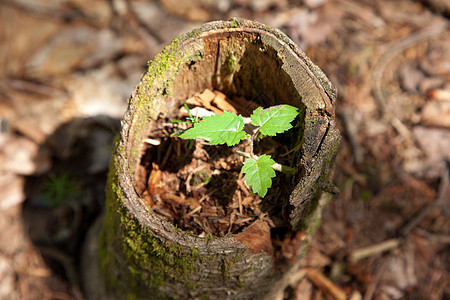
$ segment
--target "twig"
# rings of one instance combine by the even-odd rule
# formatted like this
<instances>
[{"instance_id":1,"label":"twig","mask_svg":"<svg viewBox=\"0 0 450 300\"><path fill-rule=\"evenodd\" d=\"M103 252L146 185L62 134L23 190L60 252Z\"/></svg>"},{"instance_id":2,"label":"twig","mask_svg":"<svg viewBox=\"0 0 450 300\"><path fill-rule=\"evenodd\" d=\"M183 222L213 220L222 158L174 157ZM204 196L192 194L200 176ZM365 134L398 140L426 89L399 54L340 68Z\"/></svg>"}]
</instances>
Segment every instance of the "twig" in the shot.
<instances>
[{"instance_id":1,"label":"twig","mask_svg":"<svg viewBox=\"0 0 450 300\"><path fill-rule=\"evenodd\" d=\"M366 7L368 6L361 5L356 2L345 0L341 0L337 1L340 2L344 6L347 11L367 23L374 28L379 28L385 25L385 21L381 18L375 15L373 11L373 9Z\"/></svg>"},{"instance_id":2,"label":"twig","mask_svg":"<svg viewBox=\"0 0 450 300\"><path fill-rule=\"evenodd\" d=\"M355 122L354 118L349 110L344 110L341 115L347 135L348 135L349 141L352 148L353 156L357 165L361 164L364 162L364 158L363 149L357 137L358 133L358 127Z\"/></svg>"},{"instance_id":3,"label":"twig","mask_svg":"<svg viewBox=\"0 0 450 300\"><path fill-rule=\"evenodd\" d=\"M400 230L400 235L404 236L408 235L420 222L424 219L436 208L443 205L446 200L449 196L447 192L449 190L450 178L449 172L450 170L450 166L448 166L445 168L441 177L441 182L439 186L439 192L437 197L434 201L430 203L420 210L420 212L412 219Z\"/></svg>"},{"instance_id":4,"label":"twig","mask_svg":"<svg viewBox=\"0 0 450 300\"><path fill-rule=\"evenodd\" d=\"M335 299L340 300L345 300L346 298L346 292L337 286L331 281L317 270L315 269L307 269L306 271L306 275L311 282L315 285L322 291L327 294L333 296Z\"/></svg>"},{"instance_id":5,"label":"twig","mask_svg":"<svg viewBox=\"0 0 450 300\"><path fill-rule=\"evenodd\" d=\"M400 245L400 239L390 239L377 244L355 250L350 253L349 258L350 262L355 262L361 259L380 254L381 253L387 251L389 251L396 248Z\"/></svg>"},{"instance_id":6,"label":"twig","mask_svg":"<svg viewBox=\"0 0 450 300\"><path fill-rule=\"evenodd\" d=\"M381 265L377 272L373 278L373 279L369 284L366 290L366 292L363 298L363 300L370 300L372 299L377 287L382 275L383 275L387 264L387 262L385 259L381 264Z\"/></svg>"},{"instance_id":7,"label":"twig","mask_svg":"<svg viewBox=\"0 0 450 300\"><path fill-rule=\"evenodd\" d=\"M403 136L412 141L411 134L404 124L396 117L389 112L386 106L387 102L382 90L382 80L385 68L393 58L400 54L403 51L413 46L414 45L424 41L441 32L447 29L448 25L447 22L440 22L422 30L411 34L404 38L386 44L381 47L382 55L375 69L372 80L372 88L374 97L379 106L381 112L389 121L396 130Z\"/></svg>"},{"instance_id":8,"label":"twig","mask_svg":"<svg viewBox=\"0 0 450 300\"><path fill-rule=\"evenodd\" d=\"M164 168L166 165L171 154L173 146L172 147L172 143L169 143L168 147L166 151L167 151L160 165L160 168Z\"/></svg>"},{"instance_id":9,"label":"twig","mask_svg":"<svg viewBox=\"0 0 450 300\"><path fill-rule=\"evenodd\" d=\"M182 217L186 218L189 217L202 209L202 206L200 205L198 206L194 209Z\"/></svg>"},{"instance_id":10,"label":"twig","mask_svg":"<svg viewBox=\"0 0 450 300\"><path fill-rule=\"evenodd\" d=\"M17 90L33 93L39 94L45 96L56 98L60 98L62 100L68 98L68 94L55 88L47 86L43 84L25 80L14 80L4 80L0 83L5 83L6 85L11 87Z\"/></svg>"},{"instance_id":11,"label":"twig","mask_svg":"<svg viewBox=\"0 0 450 300\"><path fill-rule=\"evenodd\" d=\"M248 153L240 151L241 150L236 150L235 152L239 155L249 158L257 159L259 157L256 155L252 155Z\"/></svg>"},{"instance_id":12,"label":"twig","mask_svg":"<svg viewBox=\"0 0 450 300\"><path fill-rule=\"evenodd\" d=\"M242 173L240 173L238 178L237 183L245 195L245 197L251 196L252 194L249 190L245 183L243 182L242 177Z\"/></svg>"},{"instance_id":13,"label":"twig","mask_svg":"<svg viewBox=\"0 0 450 300\"><path fill-rule=\"evenodd\" d=\"M306 270L304 269L298 269L289 279L289 284L290 286L294 286L298 285L301 280L306 276Z\"/></svg>"},{"instance_id":14,"label":"twig","mask_svg":"<svg viewBox=\"0 0 450 300\"><path fill-rule=\"evenodd\" d=\"M233 225L235 220L236 214L235 212L232 212L229 220L229 226L227 234L229 234L231 232L232 226Z\"/></svg>"},{"instance_id":15,"label":"twig","mask_svg":"<svg viewBox=\"0 0 450 300\"><path fill-rule=\"evenodd\" d=\"M242 198L242 196L240 192L238 190L237 192L238 200L239 214L242 215L243 213Z\"/></svg>"},{"instance_id":16,"label":"twig","mask_svg":"<svg viewBox=\"0 0 450 300\"><path fill-rule=\"evenodd\" d=\"M125 0L126 6L126 11L124 16L121 16L135 32L145 43L152 58L157 53L156 48L157 50L164 41L154 32L147 26L144 25L139 19L136 14L130 1L131 0Z\"/></svg>"},{"instance_id":17,"label":"twig","mask_svg":"<svg viewBox=\"0 0 450 300\"><path fill-rule=\"evenodd\" d=\"M372 83L375 100L376 100L383 110L385 110L385 98L382 92L381 82L385 68L392 59L403 51L416 44L426 40L435 35L445 30L448 26L447 22L440 22L422 30L409 35L405 37L386 44L381 47L381 50L383 53L375 69Z\"/></svg>"}]
</instances>

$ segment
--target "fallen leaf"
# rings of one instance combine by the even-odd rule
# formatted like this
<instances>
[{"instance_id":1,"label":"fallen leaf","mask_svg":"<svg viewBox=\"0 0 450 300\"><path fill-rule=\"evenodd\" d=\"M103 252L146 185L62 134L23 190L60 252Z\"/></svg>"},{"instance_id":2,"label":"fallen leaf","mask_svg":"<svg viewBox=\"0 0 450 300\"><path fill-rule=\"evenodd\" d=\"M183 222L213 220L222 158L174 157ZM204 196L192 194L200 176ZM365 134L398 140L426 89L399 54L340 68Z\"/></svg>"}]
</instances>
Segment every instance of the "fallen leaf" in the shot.
<instances>
[{"instance_id":1,"label":"fallen leaf","mask_svg":"<svg viewBox=\"0 0 450 300\"><path fill-rule=\"evenodd\" d=\"M224 111L227 111L232 112L236 114L238 114L236 110L226 99L226 95L218 91L214 91L215 95L215 97L212 102L215 105L220 109Z\"/></svg>"},{"instance_id":2,"label":"fallen leaf","mask_svg":"<svg viewBox=\"0 0 450 300\"><path fill-rule=\"evenodd\" d=\"M401 85L404 90L411 93L417 93L418 91L419 84L424 80L425 74L418 68L417 64L410 63L408 64L402 65L399 70L400 80Z\"/></svg>"},{"instance_id":3,"label":"fallen leaf","mask_svg":"<svg viewBox=\"0 0 450 300\"><path fill-rule=\"evenodd\" d=\"M434 101L430 101L423 107L421 115L421 125L432 126L450 128L450 101L441 101L438 100Z\"/></svg>"},{"instance_id":4,"label":"fallen leaf","mask_svg":"<svg viewBox=\"0 0 450 300\"><path fill-rule=\"evenodd\" d=\"M240 242L248 245L248 251L252 253L259 253L263 252L268 255L272 255L273 251L272 243L270 235L270 229L269 225L265 222L261 220L257 220L252 224L240 233L233 235Z\"/></svg>"},{"instance_id":5,"label":"fallen leaf","mask_svg":"<svg viewBox=\"0 0 450 300\"><path fill-rule=\"evenodd\" d=\"M26 197L24 190L25 186L25 182L24 177L9 173L9 174L3 172L0 176L0 190L2 191L2 195L0 198L0 211L5 210L16 205L21 203L25 201Z\"/></svg>"},{"instance_id":6,"label":"fallen leaf","mask_svg":"<svg viewBox=\"0 0 450 300\"><path fill-rule=\"evenodd\" d=\"M407 171L422 177L433 178L439 178L443 172L447 167L445 162L450 160L450 152L447 150L450 149L450 133L448 129L440 128L431 128L420 126L416 126L413 130L414 137L417 141L426 155L425 159L410 162L404 167Z\"/></svg>"},{"instance_id":7,"label":"fallen leaf","mask_svg":"<svg viewBox=\"0 0 450 300\"><path fill-rule=\"evenodd\" d=\"M23 175L42 174L48 171L51 168L50 153L41 149L39 145L29 139L23 137L6 134L0 134L0 172L9 172Z\"/></svg>"},{"instance_id":8,"label":"fallen leaf","mask_svg":"<svg viewBox=\"0 0 450 300\"><path fill-rule=\"evenodd\" d=\"M193 0L186 0L182 1L174 0L159 0L160 4L169 12L173 14L186 19L190 21L197 21L204 22L208 20L209 14L207 10L200 6L199 1Z\"/></svg>"}]
</instances>

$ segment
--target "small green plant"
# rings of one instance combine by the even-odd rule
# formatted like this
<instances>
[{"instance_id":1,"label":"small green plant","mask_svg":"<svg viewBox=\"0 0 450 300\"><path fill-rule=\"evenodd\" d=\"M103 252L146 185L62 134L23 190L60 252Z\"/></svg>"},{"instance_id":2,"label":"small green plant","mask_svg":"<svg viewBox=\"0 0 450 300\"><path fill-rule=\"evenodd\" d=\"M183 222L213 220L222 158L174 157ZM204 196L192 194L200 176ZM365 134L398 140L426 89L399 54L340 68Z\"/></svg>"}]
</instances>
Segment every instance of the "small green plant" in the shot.
<instances>
[{"instance_id":1,"label":"small green plant","mask_svg":"<svg viewBox=\"0 0 450 300\"><path fill-rule=\"evenodd\" d=\"M250 153L235 151L240 155L247 157L240 172L245 174L244 178L248 186L251 186L254 193L264 197L272 184L272 178L276 176L275 170L286 173L295 173L295 170L289 167L280 165L273 160L270 155L265 154L258 156L253 153L253 142L264 136L275 136L292 128L291 122L298 116L298 109L292 106L286 105L279 105L264 109L260 106L252 112L249 122L252 126L247 126L244 130L245 121L243 116L233 113L225 111L222 116L218 114L199 120L193 117L188 110L189 114L187 123L193 123L192 127L183 131L180 137L186 139L202 139L206 141L211 145L225 144L228 146L233 146L244 140L248 140L250 144Z\"/></svg>"},{"instance_id":2,"label":"small green plant","mask_svg":"<svg viewBox=\"0 0 450 300\"><path fill-rule=\"evenodd\" d=\"M44 193L41 195L45 203L51 208L64 204L70 206L72 206L79 201L81 193L78 180L72 177L68 173L64 173L59 175L51 174L46 182L44 182Z\"/></svg>"}]
</instances>

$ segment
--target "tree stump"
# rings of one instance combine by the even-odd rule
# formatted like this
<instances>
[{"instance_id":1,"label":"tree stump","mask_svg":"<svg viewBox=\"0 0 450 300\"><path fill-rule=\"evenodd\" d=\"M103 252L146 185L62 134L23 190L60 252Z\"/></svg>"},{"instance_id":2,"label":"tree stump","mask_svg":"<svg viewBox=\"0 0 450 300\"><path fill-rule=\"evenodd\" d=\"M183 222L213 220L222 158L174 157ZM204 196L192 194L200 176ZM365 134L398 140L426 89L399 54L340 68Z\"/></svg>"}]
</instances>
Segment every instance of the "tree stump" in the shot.
<instances>
[{"instance_id":1,"label":"tree stump","mask_svg":"<svg viewBox=\"0 0 450 300\"><path fill-rule=\"evenodd\" d=\"M106 212L100 234L92 233L84 263L91 275L98 271L101 284L88 276L85 285L90 298L121 299L195 298L208 299L261 299L273 295L286 287L289 277L298 269L299 261L306 251L313 233L318 226L323 206L336 189L330 180L336 155L340 142L340 135L334 124L336 89L318 67L282 32L257 22L240 19L208 23L189 33L179 36L153 60L130 98L111 163L107 188ZM238 95L258 102L265 107L281 104L288 104L299 108L300 114L298 125L293 129L294 141L290 146L298 158L294 165L298 173L282 184L290 185L290 195L278 198L279 210L285 212L285 222L282 228L271 228L257 221L240 232L222 237L201 237L182 230L155 213L136 191L136 173L143 155L144 141L153 128L152 124L161 118L171 119L189 97L208 88L213 88L227 95ZM273 243L276 235L278 246Z\"/></svg>"}]
</instances>

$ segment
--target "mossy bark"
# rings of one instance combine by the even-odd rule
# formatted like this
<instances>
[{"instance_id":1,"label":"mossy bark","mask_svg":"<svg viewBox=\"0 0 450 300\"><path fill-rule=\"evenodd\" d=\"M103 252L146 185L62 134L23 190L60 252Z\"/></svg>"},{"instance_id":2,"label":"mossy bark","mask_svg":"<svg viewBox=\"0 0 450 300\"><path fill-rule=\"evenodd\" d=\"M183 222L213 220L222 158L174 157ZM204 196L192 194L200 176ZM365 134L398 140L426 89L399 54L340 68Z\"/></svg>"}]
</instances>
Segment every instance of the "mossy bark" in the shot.
<instances>
[{"instance_id":1,"label":"mossy bark","mask_svg":"<svg viewBox=\"0 0 450 300\"><path fill-rule=\"evenodd\" d=\"M221 299L264 298L286 287L288 276L297 269L299 260L306 251L313 231L317 228L323 206L333 186L330 181L334 161L340 142L340 136L334 124L336 91L327 78L286 35L277 30L252 21L233 19L226 22L212 22L176 39L150 63L147 71L131 96L111 163L107 189L106 212L98 243L98 249L94 247L87 256L93 266L97 262L104 291L94 297L125 299L190 298ZM260 104L266 107L279 104L289 104L299 107L301 121L295 129L299 173L292 184L292 193L286 201L289 211L289 229L296 238L292 240L293 258L281 263L268 251L252 246L233 235L220 238L201 238L180 230L151 211L135 190L135 173L142 155L143 141L152 129L152 124L159 118L171 118L187 98L207 88L214 88L230 95L240 95L252 100L263 93L267 101Z\"/></svg>"}]
</instances>

